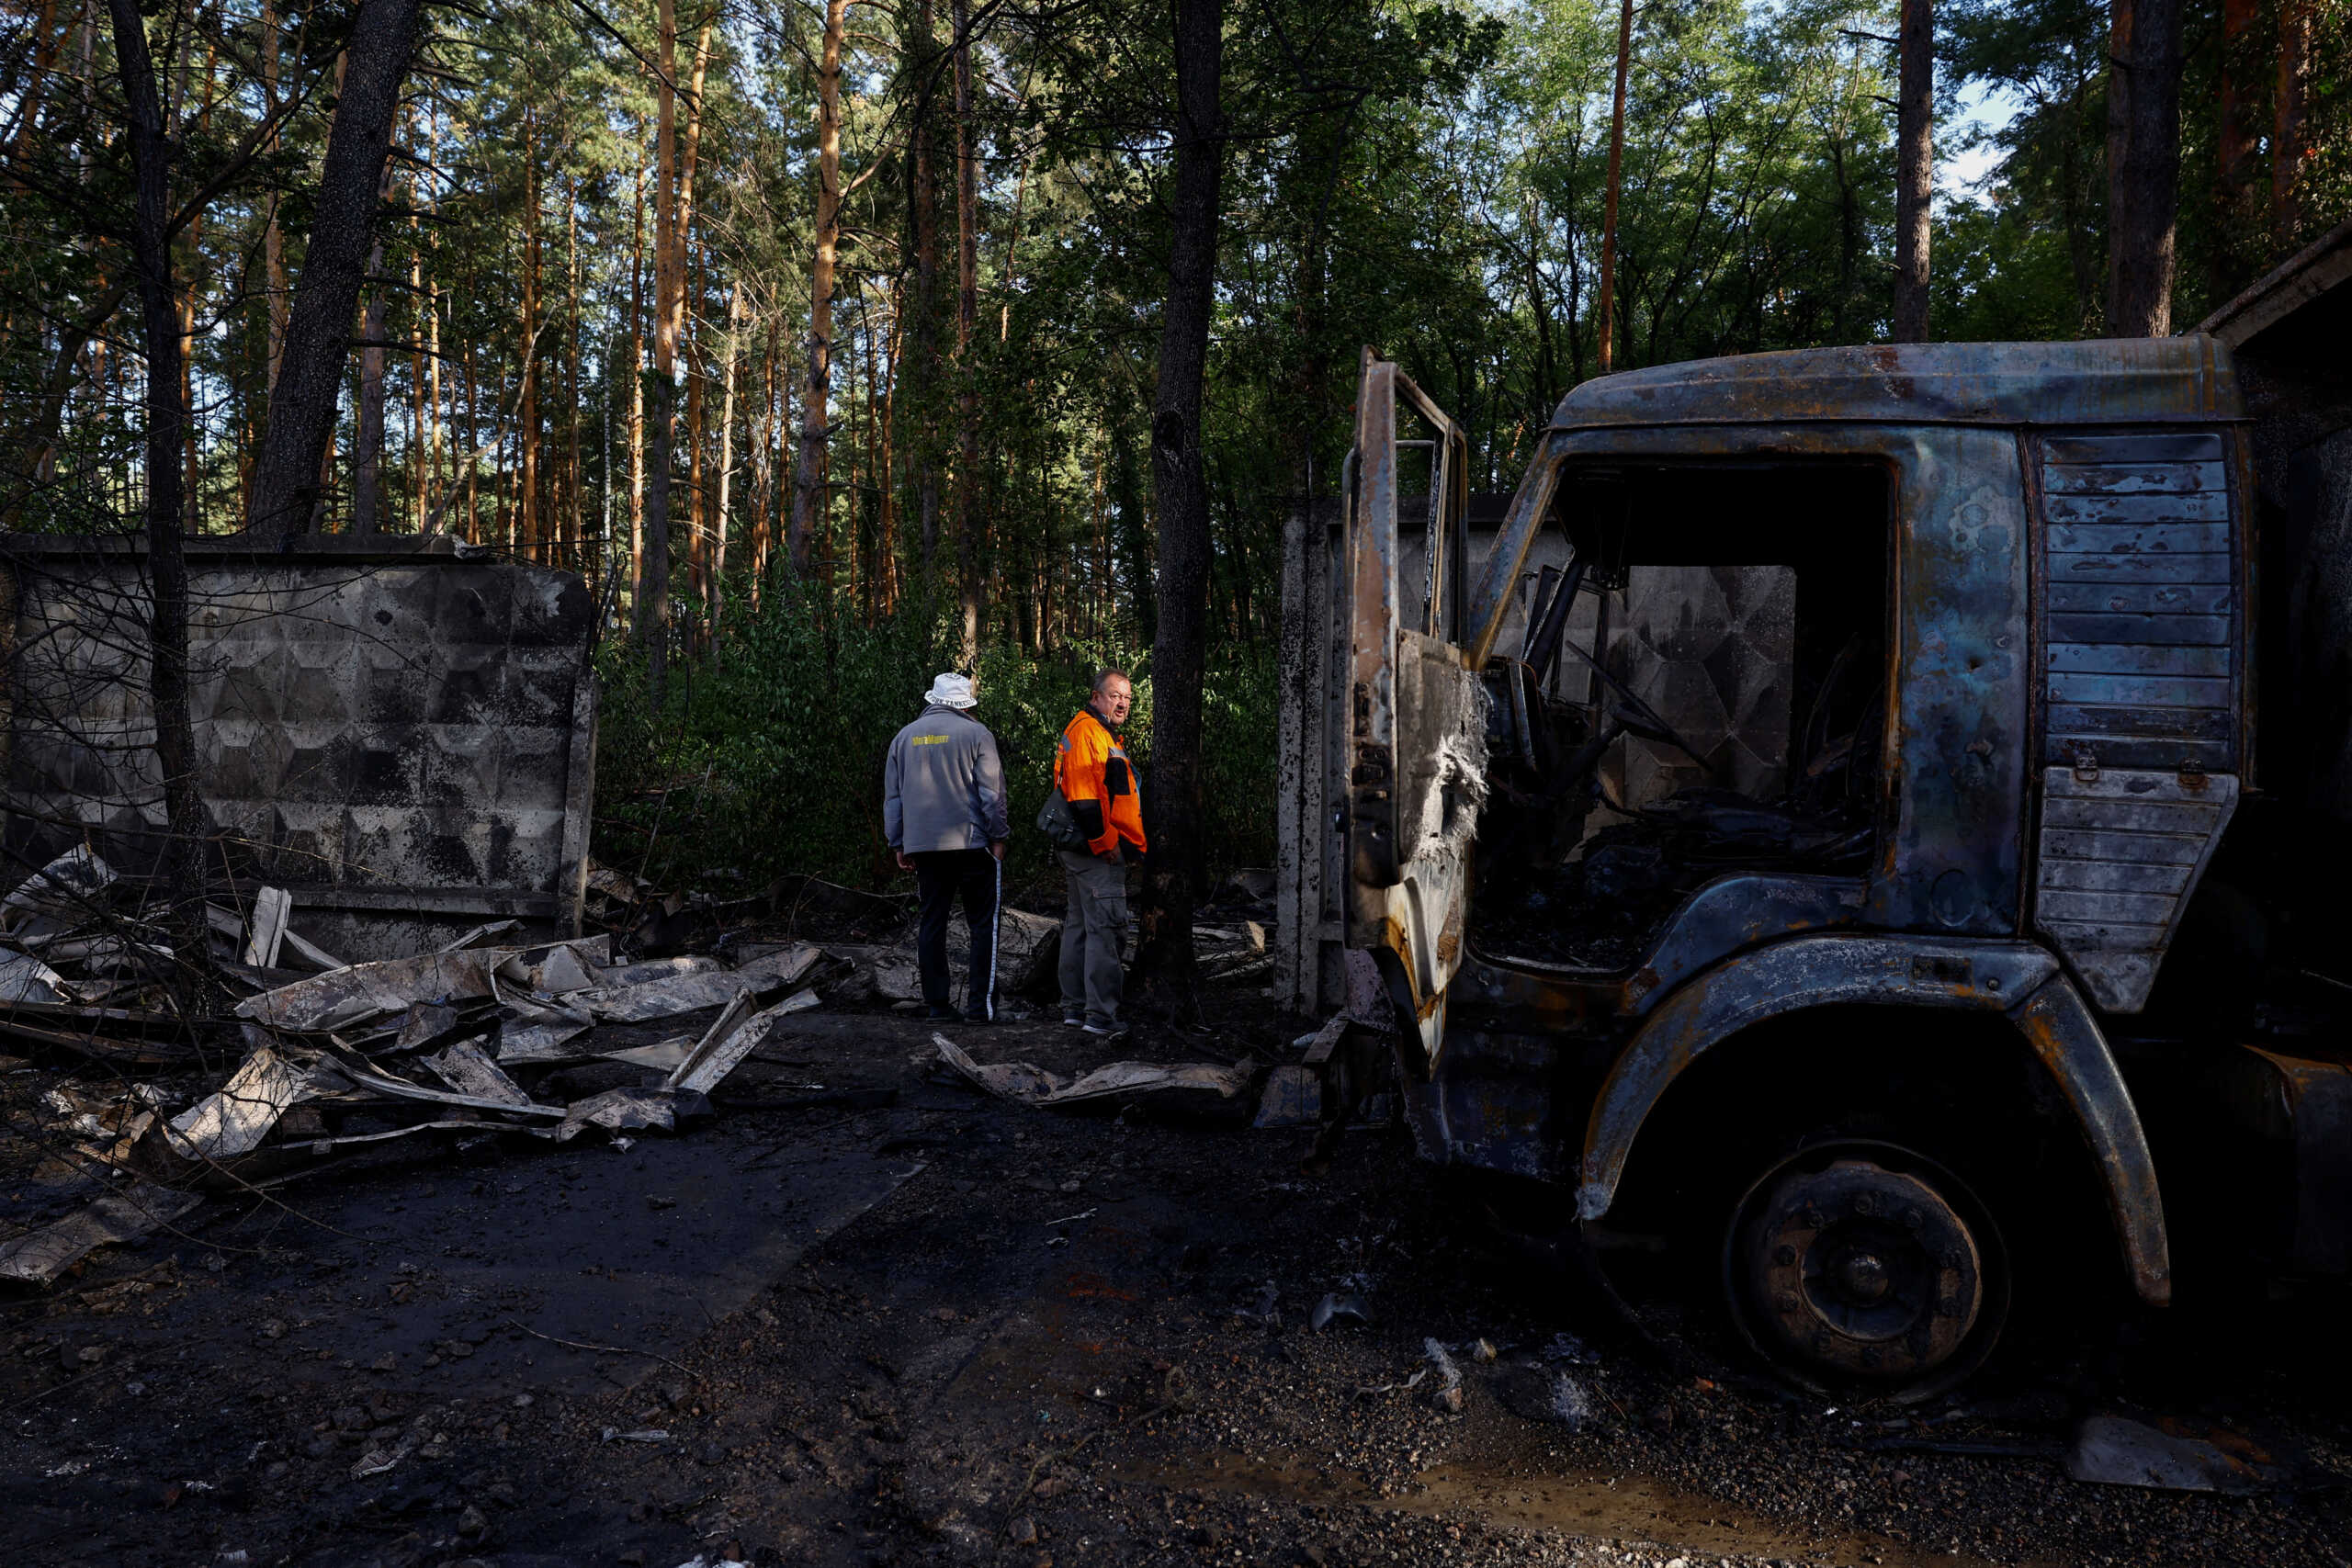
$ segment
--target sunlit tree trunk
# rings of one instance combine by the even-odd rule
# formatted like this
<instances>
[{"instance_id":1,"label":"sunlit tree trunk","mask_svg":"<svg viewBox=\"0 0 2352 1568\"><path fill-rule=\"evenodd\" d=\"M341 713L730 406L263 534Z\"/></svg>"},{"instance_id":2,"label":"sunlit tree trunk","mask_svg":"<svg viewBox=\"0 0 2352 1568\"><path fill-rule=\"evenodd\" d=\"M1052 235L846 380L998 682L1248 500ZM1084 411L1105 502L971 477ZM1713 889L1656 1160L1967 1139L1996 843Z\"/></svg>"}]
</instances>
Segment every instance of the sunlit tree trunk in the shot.
<instances>
[{"instance_id":1,"label":"sunlit tree trunk","mask_svg":"<svg viewBox=\"0 0 2352 1568\"><path fill-rule=\"evenodd\" d=\"M629 304L630 345L628 370L631 392L627 434L629 459L628 507L630 539L628 582L633 620L644 592L646 553L645 298L645 162L640 142L632 198L633 227Z\"/></svg>"},{"instance_id":2,"label":"sunlit tree trunk","mask_svg":"<svg viewBox=\"0 0 2352 1568\"><path fill-rule=\"evenodd\" d=\"M707 595L707 619L713 659L718 655L723 593L723 581L729 539L740 327L742 300L740 280L730 288L727 313L727 328L723 340L723 367L718 481Z\"/></svg>"},{"instance_id":3,"label":"sunlit tree trunk","mask_svg":"<svg viewBox=\"0 0 2352 1568\"><path fill-rule=\"evenodd\" d=\"M1929 258L1933 163L1934 74L1932 0L1901 0L1898 50L1898 177L1896 205L1896 261L1893 339L1898 343L1925 343L1929 335L1930 266Z\"/></svg>"},{"instance_id":4,"label":"sunlit tree trunk","mask_svg":"<svg viewBox=\"0 0 2352 1568\"><path fill-rule=\"evenodd\" d=\"M1596 358L1599 373L1605 376L1612 372L1617 325L1617 229L1622 184L1623 151L1634 0L1622 0L1614 80L1613 99L1604 197L1604 213L1596 345Z\"/></svg>"},{"instance_id":5,"label":"sunlit tree trunk","mask_svg":"<svg viewBox=\"0 0 2352 1568\"><path fill-rule=\"evenodd\" d=\"M832 295L840 228L841 65L846 0L828 0L819 73L819 184L809 287L810 310L806 380L788 546L790 567L797 577L808 575L816 535L824 526L832 343Z\"/></svg>"}]
</instances>

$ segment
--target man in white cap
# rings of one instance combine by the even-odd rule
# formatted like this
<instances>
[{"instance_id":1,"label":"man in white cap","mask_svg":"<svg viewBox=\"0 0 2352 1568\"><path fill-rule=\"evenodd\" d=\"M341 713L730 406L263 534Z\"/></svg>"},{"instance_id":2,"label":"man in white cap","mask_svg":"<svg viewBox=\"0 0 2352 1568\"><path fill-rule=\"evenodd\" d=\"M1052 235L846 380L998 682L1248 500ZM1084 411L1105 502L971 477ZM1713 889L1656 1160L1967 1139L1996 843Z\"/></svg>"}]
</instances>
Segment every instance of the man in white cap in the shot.
<instances>
[{"instance_id":1,"label":"man in white cap","mask_svg":"<svg viewBox=\"0 0 2352 1568\"><path fill-rule=\"evenodd\" d=\"M938 1021L959 1017L952 1003L946 939L951 908L960 895L972 944L963 1021L975 1023L994 1022L998 913L1010 818L996 738L970 712L978 701L976 681L959 673L940 673L925 695L925 710L892 739L886 766L884 817L886 836L900 868L915 871L920 899L918 953L927 1018Z\"/></svg>"}]
</instances>

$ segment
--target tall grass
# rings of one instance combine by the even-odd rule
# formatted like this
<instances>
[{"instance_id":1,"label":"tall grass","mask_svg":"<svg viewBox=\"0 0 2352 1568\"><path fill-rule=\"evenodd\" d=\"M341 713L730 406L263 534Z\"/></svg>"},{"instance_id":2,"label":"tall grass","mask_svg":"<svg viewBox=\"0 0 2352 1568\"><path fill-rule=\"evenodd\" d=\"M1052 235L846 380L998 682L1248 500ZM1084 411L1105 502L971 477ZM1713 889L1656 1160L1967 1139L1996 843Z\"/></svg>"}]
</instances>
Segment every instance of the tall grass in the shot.
<instances>
[{"instance_id":1,"label":"tall grass","mask_svg":"<svg viewBox=\"0 0 2352 1568\"><path fill-rule=\"evenodd\" d=\"M664 708L650 708L643 658L630 644L607 645L597 658L602 686L594 852L599 861L667 889L749 894L792 872L878 890L911 881L895 868L881 832L884 754L894 733L922 711L923 695L936 672L954 668L951 609L911 606L872 623L820 615L808 597L779 592L754 611L744 605L728 626L718 659L673 660ZM1149 803L1151 694L1148 649L1116 639L1038 655L1004 646L984 649L976 671L980 699L976 714L996 734L1007 777L1012 829L1007 884L1017 888L1047 880L1052 853L1032 824L1050 784L1055 745L1101 666L1131 672L1137 695L1126 735ZM1277 683L1271 649L1233 648L1212 655L1204 703L1206 874L1272 863Z\"/></svg>"}]
</instances>

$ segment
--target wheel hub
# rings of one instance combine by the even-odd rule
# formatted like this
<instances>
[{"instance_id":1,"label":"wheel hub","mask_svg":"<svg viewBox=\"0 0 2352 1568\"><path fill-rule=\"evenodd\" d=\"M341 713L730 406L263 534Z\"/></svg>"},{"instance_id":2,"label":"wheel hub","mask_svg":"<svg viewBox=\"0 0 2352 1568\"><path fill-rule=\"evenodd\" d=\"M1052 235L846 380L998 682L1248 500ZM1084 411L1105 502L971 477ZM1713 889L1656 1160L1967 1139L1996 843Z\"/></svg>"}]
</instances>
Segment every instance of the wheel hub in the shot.
<instances>
[{"instance_id":1,"label":"wheel hub","mask_svg":"<svg viewBox=\"0 0 2352 1568\"><path fill-rule=\"evenodd\" d=\"M1985 1313L1987 1288L1985 1264L1969 1224L1930 1180L1860 1157L1845 1157L1816 1170L1787 1167L1753 1193L1730 1241L1731 1285L1747 1299L1744 1323L1762 1351L1775 1360L1844 1381L1904 1383L1931 1372L1954 1357Z\"/></svg>"}]
</instances>

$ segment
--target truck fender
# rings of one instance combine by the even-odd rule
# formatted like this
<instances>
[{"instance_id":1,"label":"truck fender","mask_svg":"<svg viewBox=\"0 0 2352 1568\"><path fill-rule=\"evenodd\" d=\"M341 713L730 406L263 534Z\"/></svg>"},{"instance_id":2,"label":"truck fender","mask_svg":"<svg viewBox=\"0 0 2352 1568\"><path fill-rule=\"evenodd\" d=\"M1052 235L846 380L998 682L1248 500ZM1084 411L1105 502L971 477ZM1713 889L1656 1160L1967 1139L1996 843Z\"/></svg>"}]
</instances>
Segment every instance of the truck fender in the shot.
<instances>
[{"instance_id":1,"label":"truck fender","mask_svg":"<svg viewBox=\"0 0 2352 1568\"><path fill-rule=\"evenodd\" d=\"M1749 1026L1800 1010L1843 1004L1909 1005L1996 1013L2008 1019L2069 1103L2097 1160L2136 1292L2152 1305L2170 1301L2168 1246L2154 1165L2134 1105L2089 1008L2051 954L2030 943L1874 935L1820 935L1797 938L1729 958L1682 986L1650 1016L1615 1062L1591 1109L1583 1145L1577 1201L1579 1217L1589 1223L1609 1212L1639 1129L1669 1086L1699 1055Z\"/></svg>"}]
</instances>

